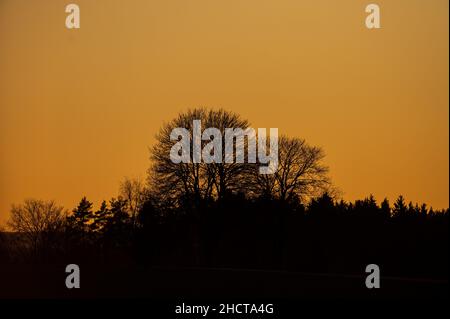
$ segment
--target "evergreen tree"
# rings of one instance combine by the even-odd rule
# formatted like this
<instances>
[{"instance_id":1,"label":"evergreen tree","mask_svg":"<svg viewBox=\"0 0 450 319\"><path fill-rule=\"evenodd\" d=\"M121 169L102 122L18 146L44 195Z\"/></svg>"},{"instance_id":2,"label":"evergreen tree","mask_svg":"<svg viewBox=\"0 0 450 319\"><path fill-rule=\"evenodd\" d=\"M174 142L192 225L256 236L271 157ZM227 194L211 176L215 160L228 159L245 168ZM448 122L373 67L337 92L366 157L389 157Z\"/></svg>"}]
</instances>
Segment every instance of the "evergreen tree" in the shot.
<instances>
[{"instance_id":1,"label":"evergreen tree","mask_svg":"<svg viewBox=\"0 0 450 319\"><path fill-rule=\"evenodd\" d=\"M397 199L395 203L394 202L393 215L396 217L403 217L405 216L407 211L407 207L405 203L405 201L402 195L400 195Z\"/></svg>"},{"instance_id":2,"label":"evergreen tree","mask_svg":"<svg viewBox=\"0 0 450 319\"><path fill-rule=\"evenodd\" d=\"M110 211L107 204L105 200L103 200L99 209L94 214L93 222L92 222L91 226L91 230L94 232L99 233L103 231L107 222L110 217Z\"/></svg>"},{"instance_id":3,"label":"evergreen tree","mask_svg":"<svg viewBox=\"0 0 450 319\"><path fill-rule=\"evenodd\" d=\"M120 246L127 243L131 230L132 225L130 216L127 212L127 201L120 197L116 199L114 197L110 201L110 207L108 216L104 225L103 232L105 236L117 246Z\"/></svg>"},{"instance_id":4,"label":"evergreen tree","mask_svg":"<svg viewBox=\"0 0 450 319\"><path fill-rule=\"evenodd\" d=\"M80 201L77 207L73 210L71 215L67 218L69 226L72 230L81 233L85 233L89 232L89 223L91 223L93 219L92 202L88 201L86 197L83 197Z\"/></svg>"},{"instance_id":5,"label":"evergreen tree","mask_svg":"<svg viewBox=\"0 0 450 319\"><path fill-rule=\"evenodd\" d=\"M384 218L389 218L391 215L391 209L390 204L387 198L385 198L381 203L381 213Z\"/></svg>"}]
</instances>

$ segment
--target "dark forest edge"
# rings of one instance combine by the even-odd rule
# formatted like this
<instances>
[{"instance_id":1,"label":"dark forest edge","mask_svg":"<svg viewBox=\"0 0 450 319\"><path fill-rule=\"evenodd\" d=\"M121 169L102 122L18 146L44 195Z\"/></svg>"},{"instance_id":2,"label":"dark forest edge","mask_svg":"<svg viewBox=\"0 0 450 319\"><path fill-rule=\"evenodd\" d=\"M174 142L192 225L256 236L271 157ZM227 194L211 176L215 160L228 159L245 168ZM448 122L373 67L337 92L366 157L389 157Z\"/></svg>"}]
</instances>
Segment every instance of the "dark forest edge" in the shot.
<instances>
[{"instance_id":1,"label":"dark forest edge","mask_svg":"<svg viewBox=\"0 0 450 319\"><path fill-rule=\"evenodd\" d=\"M82 262L118 265L140 265L144 267L169 268L200 267L222 269L245 269L328 274L361 274L367 264L376 263L383 269L383 275L411 279L448 280L448 229L449 209L437 210L408 202L400 195L392 205L385 198L379 205L373 196L352 202L340 201L328 175L328 169L322 162L324 154L321 148L309 145L302 139L282 136L279 141L279 167L274 175L255 175L255 164L175 164L166 159L171 143L167 136L172 128L187 125L196 117L215 127L248 127L249 123L233 113L222 110L193 109L183 113L162 127L156 138L157 142L151 150L151 162L146 183L136 179L125 179L120 186L119 196L101 204L99 209L93 210L93 204L84 196L70 214L52 201L29 199L12 207L7 231L0 232L0 264L48 264Z\"/></svg>"},{"instance_id":2,"label":"dark forest edge","mask_svg":"<svg viewBox=\"0 0 450 319\"><path fill-rule=\"evenodd\" d=\"M180 208L162 211L152 203L152 199L144 199L136 213L132 215L132 208L122 196L103 203L98 210L93 210L93 204L84 197L70 215L66 215L63 208L50 201L27 200L21 205L13 207L13 215L26 215L25 211L38 212L42 219L38 225L28 228L10 223L17 232L1 232L0 256L3 263L48 263L78 260L83 261L138 263L155 266L201 266L222 268L263 269L326 273L361 274L361 266L376 262L383 266L386 275L422 278L435 278L448 279L448 226L449 210L435 211L424 206L407 204L401 195L391 207L386 198L379 206L372 196L352 203L334 200L326 193L319 197L312 199L308 205L287 203L276 199L260 198L249 199L242 195L230 195L222 199L201 204L194 216L191 211Z\"/></svg>"}]
</instances>

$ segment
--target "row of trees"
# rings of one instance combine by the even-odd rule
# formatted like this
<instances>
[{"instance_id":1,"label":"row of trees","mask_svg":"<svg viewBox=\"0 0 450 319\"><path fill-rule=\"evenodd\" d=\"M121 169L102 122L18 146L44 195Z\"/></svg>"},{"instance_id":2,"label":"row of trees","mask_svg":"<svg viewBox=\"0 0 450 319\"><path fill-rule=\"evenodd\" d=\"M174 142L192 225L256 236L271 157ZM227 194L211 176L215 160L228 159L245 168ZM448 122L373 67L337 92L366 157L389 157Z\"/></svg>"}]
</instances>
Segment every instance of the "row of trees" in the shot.
<instances>
[{"instance_id":1,"label":"row of trees","mask_svg":"<svg viewBox=\"0 0 450 319\"><path fill-rule=\"evenodd\" d=\"M441 253L448 250L448 222L449 210L435 211L424 204L407 204L401 195L391 207L387 199L378 204L373 196L352 203L339 200L328 176L328 168L322 163L324 154L321 148L309 145L302 139L282 136L279 140L279 163L277 171L271 175L258 174L259 163L173 163L168 156L173 143L168 136L174 127L186 127L191 134L193 119L201 119L205 126L218 128L222 132L229 127L249 128L249 123L233 113L222 110L193 109L181 114L161 127L151 152L151 164L146 182L136 179L126 179L121 183L118 197L101 203L98 209L84 196L71 214L53 202L30 200L12 207L9 227L16 233L0 240L0 254L11 259L30 258L34 260L75 259L126 261L149 263L155 265L197 265L294 269L301 271L360 271L362 263L371 263L378 260L389 265L387 269L394 272L407 264L412 274L447 275L448 256ZM247 142L238 136L234 141L234 147Z\"/></svg>"},{"instance_id":2,"label":"row of trees","mask_svg":"<svg viewBox=\"0 0 450 319\"><path fill-rule=\"evenodd\" d=\"M311 271L327 271L326 265L346 261L339 269L345 272L356 268L355 263L375 256L387 263L400 259L402 265L414 260L408 267L429 274L444 274L448 261L443 253L447 244L449 210L435 211L423 205L407 204L401 195L391 206L385 198L379 205L372 196L354 202L336 201L326 193L310 201L307 205L287 203L278 199L256 198L248 199L241 195L231 195L221 201L212 202L200 209L195 217L182 207L172 210L161 210L153 204L144 187L140 193L142 200L133 206L123 195L101 204L99 209L94 210L92 202L84 197L69 215L53 202L30 200L14 207L9 226L23 235L7 239L3 238L3 251L0 243L0 254L6 260L5 244L9 242L9 257L18 260L47 261L63 259L96 260L120 262L133 260L158 265L207 265L241 267L288 268ZM126 180L122 185L138 184L138 181ZM397 269L399 265L391 265L390 269ZM192 228L194 220L198 227Z\"/></svg>"}]
</instances>

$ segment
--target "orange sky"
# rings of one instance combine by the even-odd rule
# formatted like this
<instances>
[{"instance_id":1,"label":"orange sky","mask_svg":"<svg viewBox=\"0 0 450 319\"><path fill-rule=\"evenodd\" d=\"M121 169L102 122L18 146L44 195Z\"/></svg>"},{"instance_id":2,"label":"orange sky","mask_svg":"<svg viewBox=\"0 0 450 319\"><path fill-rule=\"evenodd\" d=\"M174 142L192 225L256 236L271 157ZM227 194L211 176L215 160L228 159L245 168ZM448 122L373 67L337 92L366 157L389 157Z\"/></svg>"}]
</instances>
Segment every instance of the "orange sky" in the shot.
<instances>
[{"instance_id":1,"label":"orange sky","mask_svg":"<svg viewBox=\"0 0 450 319\"><path fill-rule=\"evenodd\" d=\"M312 144L324 147L334 183L343 191L345 199L352 200L372 194L379 200L386 196L392 200L401 193L409 200L428 203L437 208L449 207L449 185L448 0L413 0L377 1L381 8L381 30L365 29L365 6L372 1L348 0L164 0L154 1L72 0L81 8L81 30L65 29L65 6L70 1L48 0L37 1L15 0L0 0L0 224L8 217L10 205L29 197L55 200L71 210L84 194L96 204L117 194L118 183L125 176L144 176L149 163L148 148L163 121L169 121L178 111L197 106L220 107L237 112L251 121L253 127L278 127L280 134L303 137Z\"/></svg>"}]
</instances>

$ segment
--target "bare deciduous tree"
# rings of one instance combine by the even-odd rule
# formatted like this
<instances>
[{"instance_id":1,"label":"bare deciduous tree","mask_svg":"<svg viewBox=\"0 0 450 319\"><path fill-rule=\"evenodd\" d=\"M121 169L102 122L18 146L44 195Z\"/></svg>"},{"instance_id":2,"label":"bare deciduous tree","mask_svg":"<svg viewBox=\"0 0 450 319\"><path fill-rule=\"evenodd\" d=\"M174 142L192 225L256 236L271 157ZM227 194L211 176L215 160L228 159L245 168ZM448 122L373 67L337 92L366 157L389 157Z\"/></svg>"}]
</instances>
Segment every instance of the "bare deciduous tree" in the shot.
<instances>
[{"instance_id":1,"label":"bare deciduous tree","mask_svg":"<svg viewBox=\"0 0 450 319\"><path fill-rule=\"evenodd\" d=\"M255 185L256 193L263 196L273 197L285 201L289 201L297 199L303 202L307 199L318 195L329 188L330 181L327 175L329 169L321 163L325 153L321 148L308 145L304 139L291 138L282 135L279 139L279 163L278 168L275 174L262 175L254 172Z\"/></svg>"},{"instance_id":2,"label":"bare deciduous tree","mask_svg":"<svg viewBox=\"0 0 450 319\"><path fill-rule=\"evenodd\" d=\"M56 234L62 232L65 218L67 214L62 206L57 206L54 201L47 201L32 199L26 199L23 204L15 205L12 206L10 219L8 222L8 226L14 231L24 236L34 253L37 254L40 248L44 247L51 244L51 238Z\"/></svg>"},{"instance_id":3,"label":"bare deciduous tree","mask_svg":"<svg viewBox=\"0 0 450 319\"><path fill-rule=\"evenodd\" d=\"M174 204L180 204L179 200L193 200L194 204L204 200L223 197L228 192L238 190L242 185L243 180L239 178L244 174L247 166L243 163L225 163L225 144L224 137L226 128L238 128L245 130L249 125L247 121L240 118L237 114L223 110L209 110L198 108L179 114L177 118L163 125L156 137L157 141L151 151L152 166L149 170L150 185L154 185L152 191L165 201ZM185 128L189 133L192 142L193 138L193 120L201 120L203 127L216 127L222 134L222 162L208 164L202 163L193 163L194 153L194 147L189 148L191 163L173 163L169 156L174 141L169 139L173 128ZM233 148L236 149L238 143L242 143L243 139L233 138ZM203 147L208 141L201 141Z\"/></svg>"},{"instance_id":4,"label":"bare deciduous tree","mask_svg":"<svg viewBox=\"0 0 450 319\"><path fill-rule=\"evenodd\" d=\"M247 154L248 140L245 139L245 130L249 127L249 123L246 119L241 119L239 115L231 112L222 109L218 110L210 110L207 114L206 123L207 127L213 127L219 129L222 135L222 155L221 162L217 163L214 162L207 166L206 173L208 179L213 181L214 189L214 194L219 199L224 197L227 192L234 192L244 189L244 185L245 177L249 172L250 165L247 164ZM226 129L228 128L236 130L232 141L233 147L233 157L231 163L227 163L226 157L230 155L225 153L226 147L225 143ZM237 151L240 148L243 153L243 159L244 163L239 163L236 161Z\"/></svg>"},{"instance_id":5,"label":"bare deciduous tree","mask_svg":"<svg viewBox=\"0 0 450 319\"><path fill-rule=\"evenodd\" d=\"M127 210L132 220L133 226L135 226L136 221L136 217L144 202L146 198L147 191L144 184L140 178L131 178L127 177L121 182L119 192L119 196L126 200L127 206Z\"/></svg>"},{"instance_id":6,"label":"bare deciduous tree","mask_svg":"<svg viewBox=\"0 0 450 319\"><path fill-rule=\"evenodd\" d=\"M188 198L194 198L198 200L207 195L210 186L203 181L201 177L201 163L173 163L170 158L169 154L174 142L170 138L171 133L174 128L185 128L190 132L192 140L193 124L193 119L205 119L205 109L195 109L180 114L169 123L164 124L156 136L157 141L151 151L151 155L152 165L149 170L149 184L152 188L152 193L156 194L164 203L176 205ZM192 149L189 158L193 158Z\"/></svg>"},{"instance_id":7,"label":"bare deciduous tree","mask_svg":"<svg viewBox=\"0 0 450 319\"><path fill-rule=\"evenodd\" d=\"M319 195L330 188L330 181L327 174L329 169L321 163L324 155L321 148L308 145L303 139L280 136L278 145L279 159L278 169L274 174L258 174L257 165L249 164L246 156L244 163L237 163L234 151L234 160L229 163L225 160L226 156L225 137L227 128L242 129L241 133L237 133L233 139L233 149L236 151L241 145L244 149L244 157L248 154L248 140L243 132L249 127L248 121L241 119L237 114L222 110L208 110L201 108L181 113L178 117L163 126L157 136L157 142L152 150L152 166L149 171L151 182L158 196L173 204L180 200L193 199L195 204L202 200L223 198L226 193L244 190L250 195L274 197L284 201L298 200L303 201L311 197ZM173 163L169 156L174 141L170 140L170 134L174 128L185 128L189 132L191 140L193 139L193 120L201 120L203 126L218 128L222 135L222 161L208 164L203 163ZM194 148L190 147L190 159L194 157ZM205 144L210 141L202 141L202 149Z\"/></svg>"}]
</instances>

